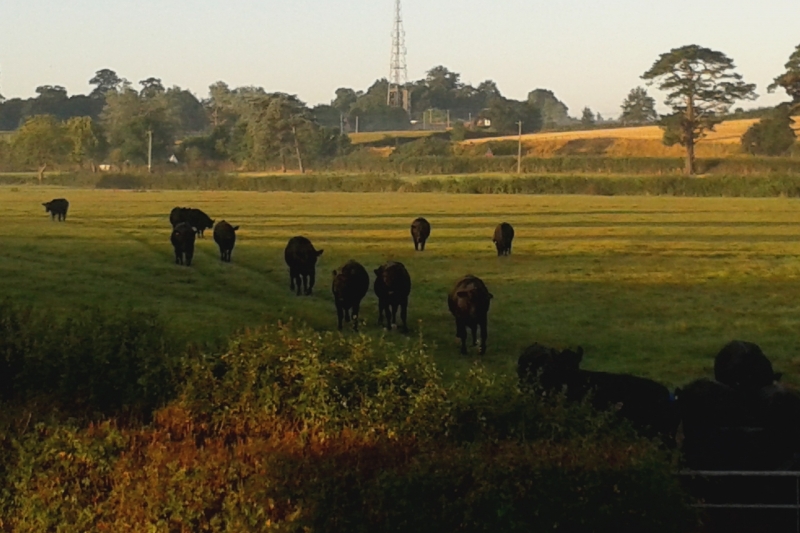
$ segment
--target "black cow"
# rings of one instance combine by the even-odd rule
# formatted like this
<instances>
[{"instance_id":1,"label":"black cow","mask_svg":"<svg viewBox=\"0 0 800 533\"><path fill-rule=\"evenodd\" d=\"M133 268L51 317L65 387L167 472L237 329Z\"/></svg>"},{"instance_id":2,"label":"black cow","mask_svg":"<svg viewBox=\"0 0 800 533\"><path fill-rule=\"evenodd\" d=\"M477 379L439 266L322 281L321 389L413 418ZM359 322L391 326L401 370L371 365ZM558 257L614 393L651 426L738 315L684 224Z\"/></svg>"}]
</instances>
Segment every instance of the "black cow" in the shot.
<instances>
[{"instance_id":1,"label":"black cow","mask_svg":"<svg viewBox=\"0 0 800 533\"><path fill-rule=\"evenodd\" d=\"M51 219L55 220L57 215L59 221L64 221L66 220L69 203L66 199L62 198L58 198L42 204L45 208L46 212L51 212Z\"/></svg>"},{"instance_id":2,"label":"black cow","mask_svg":"<svg viewBox=\"0 0 800 533\"><path fill-rule=\"evenodd\" d=\"M676 432L679 423L677 409L667 388L661 384L649 379L631 375L581 370L580 365L583 355L583 349L560 351L537 344L524 349L518 360L517 370L521 383L527 385L538 384L546 391L564 391L569 401L581 401L588 396L593 407L602 411L614 408L620 416L629 420L634 428L645 436L662 438L667 445L674 446Z\"/></svg>"},{"instance_id":3,"label":"black cow","mask_svg":"<svg viewBox=\"0 0 800 533\"><path fill-rule=\"evenodd\" d=\"M236 232L239 228L239 226L233 226L223 220L215 225L213 235L215 241L219 247L222 262L231 262L231 256L236 240Z\"/></svg>"},{"instance_id":4,"label":"black cow","mask_svg":"<svg viewBox=\"0 0 800 533\"><path fill-rule=\"evenodd\" d=\"M398 262L389 262L375 269L376 278L374 284L374 291L378 299L379 313L379 324L383 325L384 315L386 319L386 329L391 329L396 323L397 310L399 306L403 332L408 332L407 321L407 311L408 301L411 289L411 278L404 265Z\"/></svg>"},{"instance_id":5,"label":"black cow","mask_svg":"<svg viewBox=\"0 0 800 533\"><path fill-rule=\"evenodd\" d=\"M700 470L766 470L794 468L800 451L800 394L779 384L771 384L756 390L738 389L716 381L701 378L676 391L676 399L683 428L683 440L682 451L687 467Z\"/></svg>"},{"instance_id":6,"label":"black cow","mask_svg":"<svg viewBox=\"0 0 800 533\"><path fill-rule=\"evenodd\" d=\"M289 240L285 249L285 260L290 270L290 289L295 290L295 285L298 297L301 293L301 284L305 289L305 295L311 295L315 282L315 268L318 257L322 255L323 250L315 250L311 242L306 237L298 236Z\"/></svg>"},{"instance_id":7,"label":"black cow","mask_svg":"<svg viewBox=\"0 0 800 533\"><path fill-rule=\"evenodd\" d=\"M365 268L358 262L350 259L339 271L333 270L332 290L336 307L338 320L338 328L341 332L343 325L343 319L350 322L350 313L352 309L353 329L358 332L358 318L361 302L369 288L369 276Z\"/></svg>"},{"instance_id":8,"label":"black cow","mask_svg":"<svg viewBox=\"0 0 800 533\"><path fill-rule=\"evenodd\" d=\"M467 333L466 328L470 328L472 332L473 346L477 345L477 327L481 328L481 340L479 352L481 355L485 354L488 334L487 327L487 316L493 295L488 290L483 281L474 275L467 275L458 281L448 295L448 307L456 322L456 335L461 341L461 353L466 355L467 351L466 344Z\"/></svg>"},{"instance_id":9,"label":"black cow","mask_svg":"<svg viewBox=\"0 0 800 533\"><path fill-rule=\"evenodd\" d=\"M171 242L175 250L176 264L191 266L194 250L196 236L195 231L187 222L181 222L174 227L171 236Z\"/></svg>"},{"instance_id":10,"label":"black cow","mask_svg":"<svg viewBox=\"0 0 800 533\"><path fill-rule=\"evenodd\" d=\"M185 222L192 226L200 237L204 237L204 233L205 229L211 229L214 225L215 221L200 209L190 208L174 207L170 214L170 221L174 228L178 223Z\"/></svg>"},{"instance_id":11,"label":"black cow","mask_svg":"<svg viewBox=\"0 0 800 533\"><path fill-rule=\"evenodd\" d=\"M759 346L753 343L742 341L732 341L723 347L715 359L714 372L716 380L731 387L753 391L772 384L781 379L781 373L775 373L771 363Z\"/></svg>"},{"instance_id":12,"label":"black cow","mask_svg":"<svg viewBox=\"0 0 800 533\"><path fill-rule=\"evenodd\" d=\"M511 254L512 243L514 236L514 229L510 224L503 222L497 226L494 232L493 241L496 247L498 256L509 255Z\"/></svg>"},{"instance_id":13,"label":"black cow","mask_svg":"<svg viewBox=\"0 0 800 533\"><path fill-rule=\"evenodd\" d=\"M411 227L411 235L414 242L415 250L420 251L424 251L426 242L430 235L431 231L430 223L424 217L419 217L412 222Z\"/></svg>"}]
</instances>

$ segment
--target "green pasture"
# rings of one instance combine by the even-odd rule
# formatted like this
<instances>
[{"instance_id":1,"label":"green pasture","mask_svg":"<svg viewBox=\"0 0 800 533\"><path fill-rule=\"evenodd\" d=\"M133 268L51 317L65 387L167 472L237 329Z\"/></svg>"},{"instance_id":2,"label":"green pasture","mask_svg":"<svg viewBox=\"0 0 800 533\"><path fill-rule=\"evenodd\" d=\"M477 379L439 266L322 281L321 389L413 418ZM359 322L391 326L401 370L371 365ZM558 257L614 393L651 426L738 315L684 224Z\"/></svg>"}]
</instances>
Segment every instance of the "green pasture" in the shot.
<instances>
[{"instance_id":1,"label":"green pasture","mask_svg":"<svg viewBox=\"0 0 800 533\"><path fill-rule=\"evenodd\" d=\"M800 238L800 201L792 199L752 199L572 196L167 191L163 193L23 187L0 187L0 297L68 313L77 306L157 309L181 337L201 343L218 343L235 330L278 320L296 319L321 330L335 329L336 322L330 287L331 271L351 258L362 262L370 272L386 259L404 262L414 280L409 311L412 334L386 333L398 343L415 342L421 334L448 375L464 371L480 359L492 370L512 373L519 350L533 341L559 346L584 346L586 368L633 372L676 385L711 373L714 353L727 341L736 338L758 342L791 382L800 383ZM446 294L456 279L469 272L482 277L495 297L490 311L488 353L461 357L454 338L455 328L446 306ZM176 267L170 241L169 211L175 206L199 207L216 219L242 226L231 264L222 264L210 232L198 242L193 267ZM317 267L317 285L313 297L296 297L291 291L282 252L287 239L302 233L325 251ZM496 223L512 222L517 234L511 258L497 258L490 238ZM415 253L409 234L409 223L417 216L425 215L434 227L425 253ZM52 222L40 203L64 195L71 203L67 223ZM377 301L371 292L362 305L363 334L384 335L377 325Z\"/></svg>"}]
</instances>

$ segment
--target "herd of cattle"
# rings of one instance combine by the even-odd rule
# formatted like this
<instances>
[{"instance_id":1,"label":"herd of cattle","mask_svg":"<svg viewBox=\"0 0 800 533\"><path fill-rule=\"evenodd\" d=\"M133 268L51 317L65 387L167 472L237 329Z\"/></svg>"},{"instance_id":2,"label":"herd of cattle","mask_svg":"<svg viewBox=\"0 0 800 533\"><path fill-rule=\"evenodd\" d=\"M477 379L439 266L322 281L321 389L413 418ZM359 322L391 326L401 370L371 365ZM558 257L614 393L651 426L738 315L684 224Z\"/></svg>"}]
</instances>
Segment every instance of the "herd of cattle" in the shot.
<instances>
[{"instance_id":1,"label":"herd of cattle","mask_svg":"<svg viewBox=\"0 0 800 533\"><path fill-rule=\"evenodd\" d=\"M781 374L773 371L772 365L759 346L749 342L733 341L725 346L715 358L714 379L699 379L672 393L663 385L653 380L632 375L588 371L580 368L583 357L583 348L559 350L536 343L526 348L519 357L516 367L520 383L550 397L562 392L567 401L588 401L599 410L613 410L644 436L661 439L667 447L680 446L689 468L708 470L768 470L800 467L800 394L780 384ZM467 275L457 281L447 296L448 307L456 322L456 336L461 340L461 354L467 354L467 329L472 330L472 346L479 346L479 354L485 354L488 334L487 321L492 295L479 277ZM170 214L171 238L177 264L191 266L196 237L211 227L223 261L230 262L238 228L224 221L217 223L199 209L175 207ZM373 290L378 299L379 324L390 330L397 325L397 312L400 311L401 331L407 332L407 308L412 285L410 273L401 262L387 262L374 270ZM343 329L343 322L352 320L354 330L358 329L361 302L369 290L370 277L365 267L352 259L333 273L332 285L339 330ZM290 273L290 288L298 295L311 295L315 282L316 263L324 250L317 250L306 236L290 238L283 253ZM496 226L493 238L498 256L510 255L515 230L509 223ZM415 250L423 251L432 230L427 219L418 218L411 223L411 234ZM43 204L54 220L65 221L69 202L62 198Z\"/></svg>"}]
</instances>

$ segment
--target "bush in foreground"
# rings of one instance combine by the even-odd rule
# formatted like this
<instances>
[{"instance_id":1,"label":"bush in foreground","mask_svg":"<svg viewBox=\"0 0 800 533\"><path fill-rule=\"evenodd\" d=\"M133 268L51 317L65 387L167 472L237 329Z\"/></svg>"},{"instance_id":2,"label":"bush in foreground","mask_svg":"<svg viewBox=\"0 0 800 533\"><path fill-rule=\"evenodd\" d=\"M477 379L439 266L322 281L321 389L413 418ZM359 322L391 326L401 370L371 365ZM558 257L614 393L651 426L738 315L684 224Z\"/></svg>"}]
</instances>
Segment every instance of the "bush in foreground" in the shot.
<instances>
[{"instance_id":1,"label":"bush in foreground","mask_svg":"<svg viewBox=\"0 0 800 533\"><path fill-rule=\"evenodd\" d=\"M179 399L157 412L152 425L125 428L108 422L87 427L42 425L21 430L14 438L15 453L5 455L5 484L0 487L2 526L6 531L214 531L417 532L550 531L685 532L693 519L673 472L672 456L633 434L611 416L594 413L586 406L544 401L503 378L490 376L478 368L447 386L420 342L404 349L362 336L322 334L286 324L236 336L224 355L197 359Z\"/></svg>"}]
</instances>

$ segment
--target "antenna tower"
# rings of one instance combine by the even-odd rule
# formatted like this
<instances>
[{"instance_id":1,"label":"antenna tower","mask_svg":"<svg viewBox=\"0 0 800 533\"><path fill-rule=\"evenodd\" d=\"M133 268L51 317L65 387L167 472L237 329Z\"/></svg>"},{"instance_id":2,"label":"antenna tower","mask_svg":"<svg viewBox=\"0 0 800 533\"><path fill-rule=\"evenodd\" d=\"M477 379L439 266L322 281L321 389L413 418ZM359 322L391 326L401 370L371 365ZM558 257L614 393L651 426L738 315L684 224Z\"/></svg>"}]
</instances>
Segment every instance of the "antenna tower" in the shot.
<instances>
[{"instance_id":1,"label":"antenna tower","mask_svg":"<svg viewBox=\"0 0 800 533\"><path fill-rule=\"evenodd\" d=\"M410 111L410 104L409 93L407 85L408 79L406 57L407 51L405 45L405 34L402 17L401 0L395 0L395 15L392 36L392 45L388 94L387 101L388 105L394 107L401 107L408 112Z\"/></svg>"}]
</instances>

